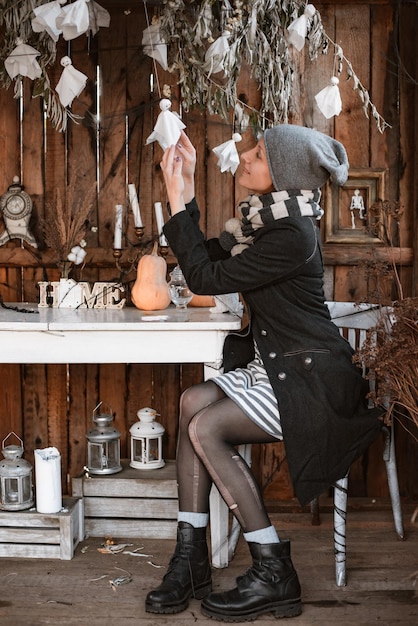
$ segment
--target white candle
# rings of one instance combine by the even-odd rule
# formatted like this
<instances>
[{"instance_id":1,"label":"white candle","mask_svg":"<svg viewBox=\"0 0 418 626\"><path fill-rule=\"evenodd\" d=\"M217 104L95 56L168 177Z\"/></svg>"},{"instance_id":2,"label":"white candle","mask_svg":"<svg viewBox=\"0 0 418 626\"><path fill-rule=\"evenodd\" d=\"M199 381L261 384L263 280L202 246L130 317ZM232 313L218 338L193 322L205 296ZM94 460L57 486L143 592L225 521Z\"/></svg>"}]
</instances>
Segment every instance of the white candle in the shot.
<instances>
[{"instance_id":1,"label":"white candle","mask_svg":"<svg viewBox=\"0 0 418 626\"><path fill-rule=\"evenodd\" d=\"M36 510L41 513L56 513L60 511L62 506L61 469L61 457L59 451L53 447L42 449L34 449L35 465L36 503Z\"/></svg>"},{"instance_id":2,"label":"white candle","mask_svg":"<svg viewBox=\"0 0 418 626\"><path fill-rule=\"evenodd\" d=\"M162 231L164 223L162 210L162 206L161 202L155 202L154 205L156 217L157 225L158 232L160 245L165 247L169 245L167 240Z\"/></svg>"},{"instance_id":3,"label":"white candle","mask_svg":"<svg viewBox=\"0 0 418 626\"><path fill-rule=\"evenodd\" d=\"M139 203L136 191L135 184L128 184L128 190L129 198L132 210L134 217L134 221L135 227L139 228L143 226L140 211Z\"/></svg>"},{"instance_id":4,"label":"white candle","mask_svg":"<svg viewBox=\"0 0 418 626\"><path fill-rule=\"evenodd\" d=\"M122 249L122 227L123 209L123 205L115 205L115 220L114 243L114 249Z\"/></svg>"}]
</instances>

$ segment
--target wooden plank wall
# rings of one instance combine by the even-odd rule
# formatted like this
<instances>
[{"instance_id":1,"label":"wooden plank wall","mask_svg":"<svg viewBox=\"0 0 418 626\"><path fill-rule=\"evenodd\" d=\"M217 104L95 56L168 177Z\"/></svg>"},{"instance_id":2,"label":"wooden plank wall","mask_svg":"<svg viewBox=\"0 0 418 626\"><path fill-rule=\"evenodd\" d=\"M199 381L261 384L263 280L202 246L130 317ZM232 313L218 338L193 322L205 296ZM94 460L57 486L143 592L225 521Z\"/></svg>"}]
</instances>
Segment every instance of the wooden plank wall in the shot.
<instances>
[{"instance_id":1,"label":"wooden plank wall","mask_svg":"<svg viewBox=\"0 0 418 626\"><path fill-rule=\"evenodd\" d=\"M34 199L33 230L40 245L37 251L15 240L0 247L0 294L5 302L38 301L38 280L57 280L59 273L51 251L45 248L42 225L54 209L56 189L63 191L70 178L77 175L77 187L85 194L96 182L97 196L87 237L87 265L73 277L93 282L99 280L121 280L129 287L136 274L128 271L131 256L137 249L131 213L125 216L123 271L116 269L112 249L115 204L126 204L126 183L133 182L138 188L146 241L156 239L154 201L166 202L159 167L161 152L157 145L144 147L158 114L159 89L169 85L174 109L178 111L178 89L174 76L159 69L151 92L150 77L154 70L151 60L142 53L140 42L146 22L142 3L101 1L111 12L111 28L103 29L91 40L81 37L60 47L55 68L50 72L51 82L57 83L62 69L58 60L70 51L74 66L89 76L88 84L71 109L82 118L78 124L69 122L66 133L58 133L44 117L41 100L32 98L30 82L24 82L23 115L11 90L0 89L0 193L6 191L16 173L21 176L26 190ZM318 6L328 35L342 46L377 107L393 128L380 136L372 120L365 118L351 82L340 81L344 110L340 117L327 121L312 104L314 95L330 81L333 64L332 52L312 63L303 55L295 56L295 92L291 120L332 134L346 145L353 168L382 168L386 170L386 198L403 200L405 211L400 244L402 253L401 274L407 294L416 290L415 252L417 191L414 187L415 144L409 130L411 120L416 120L416 87L399 68L401 58L410 76L416 76L416 43L413 35L414 6L403 6L398 14L390 2L372 0L368 2L324 2ZM122 434L122 456L128 456L127 433L138 409L148 405L156 408L166 429L164 457L174 459L180 391L203 378L200 365L79 365L0 365L3 392L0 396L0 440L13 430L23 438L27 457L31 461L34 448L56 445L62 453L64 482L79 473L86 461L86 433L92 426L92 411L100 400L109 403L115 415L115 424ZM202 212L202 227L208 236L217 236L244 192L230 174L221 174L211 148L230 138L232 127L223 120L194 110L182 116L198 151L196 192ZM360 260L367 257L371 246L331 243L324 243L327 298L354 301L366 297L366 282L356 269ZM254 448L254 466L269 498L292 498L283 445ZM352 472L352 490L355 495L385 496L387 491L379 442ZM399 436L401 492L406 496L416 496L416 446L401 432ZM248 72L241 77L238 93L250 106L257 107L261 97ZM241 150L253 144L251 132L247 132L240 146Z\"/></svg>"}]
</instances>

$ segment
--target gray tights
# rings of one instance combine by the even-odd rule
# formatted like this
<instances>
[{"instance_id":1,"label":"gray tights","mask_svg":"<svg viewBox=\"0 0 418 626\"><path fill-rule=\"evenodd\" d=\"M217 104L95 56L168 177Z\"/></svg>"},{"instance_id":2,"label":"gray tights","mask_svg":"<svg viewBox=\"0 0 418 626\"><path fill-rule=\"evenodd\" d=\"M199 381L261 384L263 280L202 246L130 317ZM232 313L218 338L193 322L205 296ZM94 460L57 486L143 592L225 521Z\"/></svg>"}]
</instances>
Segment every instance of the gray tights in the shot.
<instances>
[{"instance_id":1,"label":"gray tights","mask_svg":"<svg viewBox=\"0 0 418 626\"><path fill-rule=\"evenodd\" d=\"M210 381L193 386L184 392L180 401L180 417L177 453L177 474L179 489L179 505L180 511L207 513L209 509L209 493L213 482L216 485L227 505L237 518L244 532L249 532L267 527L271 524L265 508L260 490L249 467L238 453L235 446L248 443L269 443L277 440L255 424L214 382Z\"/></svg>"}]
</instances>

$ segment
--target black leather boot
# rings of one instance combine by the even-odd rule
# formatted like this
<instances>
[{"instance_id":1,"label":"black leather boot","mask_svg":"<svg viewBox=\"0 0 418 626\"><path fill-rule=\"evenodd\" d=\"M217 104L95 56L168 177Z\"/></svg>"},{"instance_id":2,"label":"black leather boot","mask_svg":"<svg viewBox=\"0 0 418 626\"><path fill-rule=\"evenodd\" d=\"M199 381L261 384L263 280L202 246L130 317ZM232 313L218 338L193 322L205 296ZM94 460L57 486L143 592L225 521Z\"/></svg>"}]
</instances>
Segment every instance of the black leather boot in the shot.
<instances>
[{"instance_id":1,"label":"black leather boot","mask_svg":"<svg viewBox=\"0 0 418 626\"><path fill-rule=\"evenodd\" d=\"M237 586L232 590L221 593L211 593L202 602L202 610L203 614L221 621L230 622L250 621L263 614L272 612L276 618L297 616L301 613L300 586L298 578L290 557L290 541L283 541L277 544L264 545L255 543L248 543L253 560L253 565L244 575L237 578Z\"/></svg>"},{"instance_id":2,"label":"black leather boot","mask_svg":"<svg viewBox=\"0 0 418 626\"><path fill-rule=\"evenodd\" d=\"M177 613L186 609L192 596L201 600L212 590L211 570L206 539L206 528L196 528L185 522L179 522L177 533L177 544L166 573L161 584L154 590L148 593L145 607L147 612L164 614Z\"/></svg>"}]
</instances>

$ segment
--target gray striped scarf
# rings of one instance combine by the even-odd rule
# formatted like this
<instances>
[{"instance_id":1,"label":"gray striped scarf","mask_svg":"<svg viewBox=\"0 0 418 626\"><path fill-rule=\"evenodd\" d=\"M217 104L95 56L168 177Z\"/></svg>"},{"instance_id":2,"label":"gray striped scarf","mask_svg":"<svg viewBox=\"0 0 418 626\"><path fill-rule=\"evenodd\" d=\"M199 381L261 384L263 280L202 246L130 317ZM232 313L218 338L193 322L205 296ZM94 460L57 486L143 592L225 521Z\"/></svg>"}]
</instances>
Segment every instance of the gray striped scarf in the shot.
<instances>
[{"instance_id":1,"label":"gray striped scarf","mask_svg":"<svg viewBox=\"0 0 418 626\"><path fill-rule=\"evenodd\" d=\"M282 218L302 216L314 217L319 220L323 216L323 211L319 205L321 194L320 189L310 190L277 191L259 196L254 194L250 195L240 203L238 208L241 218L231 218L226 222L224 231L220 234L219 241L223 249L230 251L232 255L239 254L253 242L256 231L264 226Z\"/></svg>"}]
</instances>

